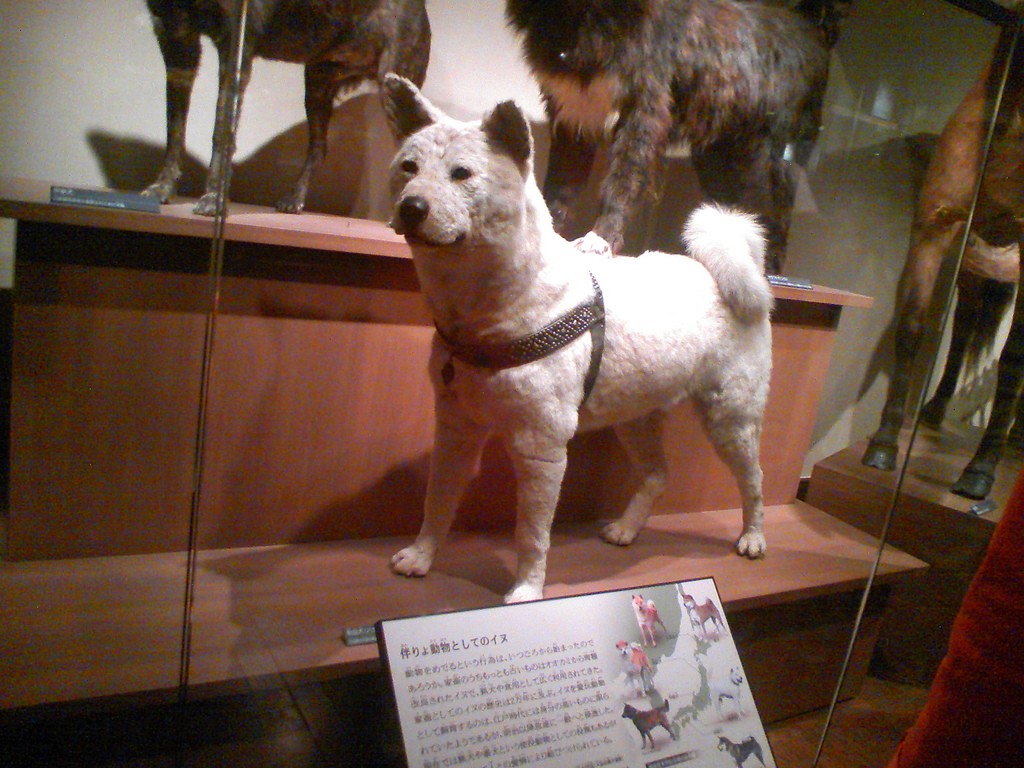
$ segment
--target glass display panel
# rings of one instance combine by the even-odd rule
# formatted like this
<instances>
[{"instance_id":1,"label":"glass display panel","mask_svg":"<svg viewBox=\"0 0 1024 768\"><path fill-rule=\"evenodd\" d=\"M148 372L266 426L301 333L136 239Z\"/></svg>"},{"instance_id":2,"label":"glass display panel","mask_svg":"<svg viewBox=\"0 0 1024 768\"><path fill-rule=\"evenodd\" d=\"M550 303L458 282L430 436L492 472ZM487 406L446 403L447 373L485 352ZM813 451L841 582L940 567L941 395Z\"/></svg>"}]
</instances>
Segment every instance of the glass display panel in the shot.
<instances>
[{"instance_id":1,"label":"glass display panel","mask_svg":"<svg viewBox=\"0 0 1024 768\"><path fill-rule=\"evenodd\" d=\"M144 3L115 0L85 10L14 7L0 11L6 89L0 98L5 259L5 382L9 399L3 586L2 697L3 748L16 757L84 764L99 760L303 762L398 765L401 759L370 627L378 620L499 604L514 577L515 475L500 444L488 442L460 512L453 540L425 579L403 579L390 572L391 556L412 541L420 524L434 433L434 403L426 374L434 326L403 239L392 230L388 168L397 146L375 93L347 92L339 72L304 68L303 36L289 26L249 39L260 4L242 1L223 22L224 91L245 89L237 125L218 124L218 48L203 35L176 191L154 220L99 205L50 205L51 188L140 192L157 180L166 157L167 90L181 90L181 58L167 79L153 20ZM775 365L762 445L769 553L753 563L731 553L740 520L735 487L686 406L670 414L667 429L669 485L646 529L629 549L600 542L600 522L621 512L631 484L626 455L609 430L578 437L571 444L544 594L554 597L713 576L778 764L826 764L860 733L851 710L880 691L899 698L893 728L909 726L944 649L951 621L1017 471L1012 458L1001 462L984 512L946 493L980 438L1006 318L990 350L963 375L939 428L920 423L916 411L939 388L938 366L954 343L955 267L982 246L965 236L953 238L924 321L893 470L861 467L893 377L898 291L915 209L940 133L988 62L1009 13L989 2L843 2L817 141L788 148L796 194L773 322ZM515 99L530 121L541 183L555 153L540 91L500 0L428 5L430 50L413 18L397 32L393 67L421 84L425 96L456 120L474 120L504 99ZM679 230L703 193L688 146L669 147L653 175L653 200L639 204L624 232L625 251L679 250ZM952 538L946 530L923 535L909 515L918 484L937 486L959 533L964 513L980 524L965 562L936 560L921 543ZM308 190L298 206L294 186L306 178L308 86L328 113L324 157L308 175ZM604 146L578 205L582 222L597 214L610 149ZM939 584L942 603L922 619L918 603ZM235 44L258 46L250 77ZM880 739L873 758L883 761L896 744ZM215 134L234 154L210 149ZM211 209L193 212L206 191ZM102 734L83 748L81 733Z\"/></svg>"}]
</instances>

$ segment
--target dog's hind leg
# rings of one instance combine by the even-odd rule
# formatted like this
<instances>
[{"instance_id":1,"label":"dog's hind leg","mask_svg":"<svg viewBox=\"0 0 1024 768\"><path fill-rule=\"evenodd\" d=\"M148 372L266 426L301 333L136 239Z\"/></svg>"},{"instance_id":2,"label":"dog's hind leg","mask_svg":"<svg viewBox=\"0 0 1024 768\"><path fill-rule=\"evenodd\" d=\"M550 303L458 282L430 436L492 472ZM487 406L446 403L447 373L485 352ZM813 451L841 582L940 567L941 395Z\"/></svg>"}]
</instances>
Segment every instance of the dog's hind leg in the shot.
<instances>
[{"instance_id":1,"label":"dog's hind leg","mask_svg":"<svg viewBox=\"0 0 1024 768\"><path fill-rule=\"evenodd\" d=\"M395 554L391 561L392 569L397 573L408 576L423 576L429 571L437 551L449 532L459 503L466 488L476 472L480 456L488 431L459 414L444 398L438 398L434 448L431 456L423 523L414 543Z\"/></svg>"},{"instance_id":2,"label":"dog's hind leg","mask_svg":"<svg viewBox=\"0 0 1024 768\"><path fill-rule=\"evenodd\" d=\"M722 397L716 402L698 401L710 442L737 482L742 502L743 530L735 545L737 552L752 559L764 557L767 547L763 527L763 475L759 460L761 429L761 418L751 415L751 404L734 406L728 403L729 397Z\"/></svg>"},{"instance_id":3,"label":"dog's hind leg","mask_svg":"<svg viewBox=\"0 0 1024 768\"><path fill-rule=\"evenodd\" d=\"M620 518L604 527L602 535L607 542L623 546L631 544L636 538L649 516L653 505L663 492L667 482L667 468L663 450L664 412L658 411L633 421L616 426L614 431L640 477L640 484Z\"/></svg>"},{"instance_id":4,"label":"dog's hind leg","mask_svg":"<svg viewBox=\"0 0 1024 768\"><path fill-rule=\"evenodd\" d=\"M303 210L312 174L326 157L328 132L335 99L348 75L336 62L322 61L308 64L305 69L305 106L308 130L308 141L306 159L291 193L278 201L276 207L278 211L286 213L299 213ZM355 83L361 81L362 77L355 77Z\"/></svg>"}]
</instances>

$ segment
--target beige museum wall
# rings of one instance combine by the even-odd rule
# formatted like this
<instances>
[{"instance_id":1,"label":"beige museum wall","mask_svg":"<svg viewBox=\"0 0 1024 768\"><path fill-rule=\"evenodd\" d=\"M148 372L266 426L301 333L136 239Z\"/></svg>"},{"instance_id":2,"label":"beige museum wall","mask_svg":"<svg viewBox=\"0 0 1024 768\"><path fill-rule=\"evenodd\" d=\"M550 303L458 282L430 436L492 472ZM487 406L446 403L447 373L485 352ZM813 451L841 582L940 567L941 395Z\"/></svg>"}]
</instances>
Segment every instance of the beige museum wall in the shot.
<instances>
[{"instance_id":1,"label":"beige museum wall","mask_svg":"<svg viewBox=\"0 0 1024 768\"><path fill-rule=\"evenodd\" d=\"M846 311L807 466L869 433L876 425L888 376L894 288L904 257L913 193L906 136L938 131L988 54L995 36L991 28L938 0L856 0L835 53L825 129L808 174L802 176L787 273L876 298L872 309ZM61 183L138 189L155 177L164 141L163 68L143 0L98 0L94 2L0 3L0 174L38 178ZM425 92L455 117L471 118L499 100L515 97L540 129L544 120L536 88L521 61L514 37L504 24L502 0L428 1L434 39ZM239 128L233 198L268 205L287 189L301 159L305 137L300 66L260 61L255 68ZM310 195L309 210L378 219L388 216L384 172L393 148L374 98L364 95L338 108L332 126L331 154ZM191 160L181 191L196 194L209 156L216 83L215 54L208 44L193 98L187 144ZM636 244L670 242L695 194L684 159L666 162L666 191L660 205L640 216L631 240ZM0 280L11 285L10 225L0 229ZM546 150L542 131L537 132L541 164Z\"/></svg>"}]
</instances>

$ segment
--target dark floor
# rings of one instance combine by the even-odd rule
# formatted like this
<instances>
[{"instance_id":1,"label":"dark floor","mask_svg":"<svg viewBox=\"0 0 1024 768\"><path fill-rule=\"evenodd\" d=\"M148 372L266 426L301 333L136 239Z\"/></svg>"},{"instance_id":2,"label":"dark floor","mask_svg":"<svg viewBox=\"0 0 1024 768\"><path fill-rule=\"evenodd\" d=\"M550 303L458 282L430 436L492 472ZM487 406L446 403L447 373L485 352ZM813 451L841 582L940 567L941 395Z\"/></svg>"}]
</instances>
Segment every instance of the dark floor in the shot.
<instances>
[{"instance_id":1,"label":"dark floor","mask_svg":"<svg viewBox=\"0 0 1024 768\"><path fill-rule=\"evenodd\" d=\"M403 765L381 677L364 675L289 688L276 688L175 706L136 708L123 713L83 713L70 716L26 712L0 713L0 765L4 768L93 768L170 768L174 766L253 768L330 768L345 766L388 768ZM823 768L883 768L902 735L924 702L924 689L868 677L858 698L839 705L819 766ZM784 768L810 767L821 735L825 712L815 712L772 725L767 731L778 765Z\"/></svg>"}]
</instances>

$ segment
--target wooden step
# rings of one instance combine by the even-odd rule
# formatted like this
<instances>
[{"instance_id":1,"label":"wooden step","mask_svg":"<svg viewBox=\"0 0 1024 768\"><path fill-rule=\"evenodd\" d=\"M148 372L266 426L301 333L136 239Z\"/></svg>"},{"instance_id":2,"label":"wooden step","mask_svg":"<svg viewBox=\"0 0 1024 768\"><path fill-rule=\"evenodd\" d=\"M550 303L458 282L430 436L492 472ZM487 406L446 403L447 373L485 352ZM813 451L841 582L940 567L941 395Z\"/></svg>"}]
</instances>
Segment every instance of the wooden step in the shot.
<instances>
[{"instance_id":1,"label":"wooden step","mask_svg":"<svg viewBox=\"0 0 1024 768\"><path fill-rule=\"evenodd\" d=\"M595 523L557 528L550 557L547 596L554 597L714 576L766 721L828 702L861 590L875 562L878 545L874 538L801 502L772 506L765 513L770 552L763 561L749 561L734 554L732 544L740 529L739 510L657 515L631 548L617 548L600 541ZM254 678L297 680L376 669L376 645L345 646L343 631L385 618L496 605L513 581L514 556L510 533L457 533L425 579L403 579L389 572L389 557L409 539L382 539L201 551L197 561L189 683L205 694L251 685ZM142 693L170 697L178 681L186 560L184 553L159 554L0 564L5 632L0 633L0 707L11 707ZM879 566L880 585L925 566L917 559L886 546ZM798 670L778 664L780 651L803 661L806 678L818 681L812 699L792 693ZM845 607L832 635L825 632L831 610L842 603ZM815 651L793 639L802 626ZM788 691L782 708L775 707L776 691Z\"/></svg>"},{"instance_id":2,"label":"wooden step","mask_svg":"<svg viewBox=\"0 0 1024 768\"><path fill-rule=\"evenodd\" d=\"M887 541L933 565L976 569L980 555L985 549L1012 488L1021 464L1020 456L1008 455L997 469L997 479L989 498L997 504L993 511L978 516L970 511L976 502L953 494L949 489L970 459L981 435L978 429L948 429L940 431L922 427L917 431ZM813 469L806 499L808 503L876 536L880 534L885 514L892 501L898 474L864 466L860 463L866 447L866 441L861 441L817 463ZM905 429L900 438L900 457L906 457L910 433Z\"/></svg>"}]
</instances>

